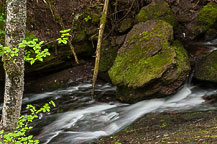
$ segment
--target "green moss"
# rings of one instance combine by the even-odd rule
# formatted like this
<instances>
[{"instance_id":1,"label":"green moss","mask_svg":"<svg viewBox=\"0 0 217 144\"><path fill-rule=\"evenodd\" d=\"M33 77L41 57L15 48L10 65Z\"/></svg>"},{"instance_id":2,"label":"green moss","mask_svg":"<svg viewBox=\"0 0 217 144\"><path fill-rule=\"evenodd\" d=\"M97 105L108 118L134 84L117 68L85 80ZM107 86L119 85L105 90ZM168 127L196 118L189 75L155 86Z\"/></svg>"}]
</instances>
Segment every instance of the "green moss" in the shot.
<instances>
[{"instance_id":1,"label":"green moss","mask_svg":"<svg viewBox=\"0 0 217 144\"><path fill-rule=\"evenodd\" d=\"M136 34L132 35L128 40L125 47L116 59L113 66L109 71L110 78L114 84L122 85L126 85L133 88L140 87L157 77L160 77L165 71L168 66L174 63L175 52L169 45L167 35L172 32L167 30L172 29L170 25L162 21L158 21L158 24L153 28L151 32L149 31L145 31L140 34L136 36ZM153 39L157 37L161 39L157 42ZM131 45L134 45L133 48L127 48ZM143 44L146 43L146 45Z\"/></svg>"},{"instance_id":2,"label":"green moss","mask_svg":"<svg viewBox=\"0 0 217 144\"><path fill-rule=\"evenodd\" d=\"M177 21L174 15L173 14L172 10L170 9L168 3L167 3L162 0L157 0L159 1L153 2L149 5L140 10L139 14L136 16L136 20L139 22L146 22L148 20L154 19L158 19L163 20L167 22L173 26L177 25Z\"/></svg>"},{"instance_id":3,"label":"green moss","mask_svg":"<svg viewBox=\"0 0 217 144\"><path fill-rule=\"evenodd\" d=\"M187 53L180 42L176 41L171 44L170 42L173 38L173 30L171 25L164 21L160 20L151 20L144 23L140 23L134 26L132 30L128 34L124 44L121 48L118 55L115 60L114 64L108 72L113 84L118 85L117 92L117 96L120 100L131 103L148 98L154 95L156 97L161 97L170 94L176 90L181 84L180 82L184 82L184 81L188 75L190 68L190 66ZM169 88L175 83L176 87ZM142 28L145 31L141 31ZM178 81L178 85L176 82Z\"/></svg>"},{"instance_id":4,"label":"green moss","mask_svg":"<svg viewBox=\"0 0 217 144\"><path fill-rule=\"evenodd\" d=\"M217 72L216 74L217 68L217 62L216 64L217 58L217 51L215 51L211 53L205 57L197 64L196 68L195 77L200 80L215 82L217 83Z\"/></svg>"},{"instance_id":5,"label":"green moss","mask_svg":"<svg viewBox=\"0 0 217 144\"><path fill-rule=\"evenodd\" d=\"M145 10L141 9L137 16L136 17L137 21L142 22L144 22L148 20L148 16Z\"/></svg>"},{"instance_id":6,"label":"green moss","mask_svg":"<svg viewBox=\"0 0 217 144\"><path fill-rule=\"evenodd\" d=\"M174 41L172 47L175 50L176 56L175 58L176 64L174 65L176 69L174 69L170 71L162 78L162 82L166 84L169 82L171 83L172 81L170 80L174 79L175 80L179 78L181 81L181 79L184 80L185 78L185 74L183 76L183 72L184 73L189 73L190 68L190 64L189 59L187 52L184 48L181 42L177 41ZM175 71L176 75L173 74ZM173 77L170 76L173 75Z\"/></svg>"},{"instance_id":7,"label":"green moss","mask_svg":"<svg viewBox=\"0 0 217 144\"><path fill-rule=\"evenodd\" d=\"M210 26L211 26L216 22L217 18L217 4L213 2L208 3L205 7L204 5L204 8L198 13L197 17L198 21L198 23L196 27L198 29L202 29L202 31L204 31L208 30Z\"/></svg>"}]
</instances>

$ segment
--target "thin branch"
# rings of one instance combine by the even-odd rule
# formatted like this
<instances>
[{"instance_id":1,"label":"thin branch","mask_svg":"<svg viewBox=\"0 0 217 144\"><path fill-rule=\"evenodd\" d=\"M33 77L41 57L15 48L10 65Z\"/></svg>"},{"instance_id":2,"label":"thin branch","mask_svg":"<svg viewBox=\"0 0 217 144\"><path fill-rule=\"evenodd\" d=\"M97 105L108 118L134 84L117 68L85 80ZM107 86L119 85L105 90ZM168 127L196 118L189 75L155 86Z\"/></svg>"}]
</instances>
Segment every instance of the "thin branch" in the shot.
<instances>
[{"instance_id":1,"label":"thin branch","mask_svg":"<svg viewBox=\"0 0 217 144\"><path fill-rule=\"evenodd\" d=\"M98 74L99 67L100 55L102 40L105 27L106 19L108 11L109 0L105 0L103 11L102 16L100 22L99 34L98 39L97 47L96 51L96 55L95 64L93 76L92 85L91 95L92 99L94 98L94 94L95 86Z\"/></svg>"}]
</instances>

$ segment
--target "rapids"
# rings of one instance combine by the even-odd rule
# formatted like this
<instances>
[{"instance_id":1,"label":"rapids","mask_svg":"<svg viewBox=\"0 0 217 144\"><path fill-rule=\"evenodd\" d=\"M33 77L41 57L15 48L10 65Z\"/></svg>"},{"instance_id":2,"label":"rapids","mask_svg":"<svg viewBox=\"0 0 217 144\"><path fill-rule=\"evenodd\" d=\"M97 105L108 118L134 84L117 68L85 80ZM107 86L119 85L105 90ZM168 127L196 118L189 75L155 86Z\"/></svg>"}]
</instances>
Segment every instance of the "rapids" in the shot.
<instances>
[{"instance_id":1,"label":"rapids","mask_svg":"<svg viewBox=\"0 0 217 144\"><path fill-rule=\"evenodd\" d=\"M97 139L103 136L107 136L119 131L127 126L142 116L148 113L155 112L175 111L179 112L192 111L192 110L197 111L215 109L215 107L211 105L207 105L203 104L204 100L201 98L204 96L208 96L217 93L217 89L205 89L186 83L176 94L166 98L153 99L149 100L145 100L132 105L120 103L116 101L104 102L91 101L88 94L91 88L91 84L86 83L82 83L67 88L41 94L34 95L24 102L27 103L34 101L32 100L37 100L47 98L53 99L55 102L55 99L60 99L64 97L72 97L77 100L73 103L76 105L80 105L78 109L61 112L56 114L52 114L48 116L43 116L38 122L37 128L41 131L37 138L39 138L40 142L44 144L66 144L83 143L92 141ZM102 85L98 85L96 91L98 91L98 95L103 94L115 92L115 87L109 84L104 84ZM73 94L78 94L74 97ZM81 95L87 95L82 97Z\"/></svg>"},{"instance_id":2,"label":"rapids","mask_svg":"<svg viewBox=\"0 0 217 144\"><path fill-rule=\"evenodd\" d=\"M180 88L176 94L165 98L146 100L133 104L124 104L110 98L115 95L116 87L108 83L100 84L96 85L96 98L102 97L107 100L101 101L95 100L91 100L90 96L91 84L90 82L72 82L68 87L49 92L38 94L25 94L23 101L24 105L29 103L34 105L39 106L48 101L53 100L58 106L55 113L45 114L47 115L41 114L40 119L35 122L32 132L39 139L41 144L69 144L86 143L97 140L98 138L116 133L129 125L139 118L148 113L173 112L202 111L217 109L217 105L205 104L202 97L217 94L217 88L208 87L204 88L199 85L193 85L190 80ZM195 45L200 45L208 47L209 52L216 50L217 40L201 43L191 43ZM2 105L0 105L0 109L2 109Z\"/></svg>"}]
</instances>

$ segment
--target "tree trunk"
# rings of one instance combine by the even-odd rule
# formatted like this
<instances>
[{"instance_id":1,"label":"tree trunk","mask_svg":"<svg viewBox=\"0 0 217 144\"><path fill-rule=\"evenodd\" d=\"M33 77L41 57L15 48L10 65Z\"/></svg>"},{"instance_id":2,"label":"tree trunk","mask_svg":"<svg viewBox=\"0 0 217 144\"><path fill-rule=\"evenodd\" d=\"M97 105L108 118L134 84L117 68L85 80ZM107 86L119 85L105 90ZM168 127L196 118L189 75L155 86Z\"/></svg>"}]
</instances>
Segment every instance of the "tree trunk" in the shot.
<instances>
[{"instance_id":1,"label":"tree trunk","mask_svg":"<svg viewBox=\"0 0 217 144\"><path fill-rule=\"evenodd\" d=\"M19 53L18 51L18 56L10 58L9 60L10 55L11 54L7 55L4 54L2 60L3 58L5 73L5 84L4 101L2 113L1 125L2 129L6 131L6 132L10 132L14 130L16 128L18 119L19 119L21 109L23 92L24 90L24 48L20 48ZM8 0L6 1L7 5L7 14L5 32L5 45L11 48L13 48L17 47L20 42L25 39L26 19L26 0Z\"/></svg>"},{"instance_id":2,"label":"tree trunk","mask_svg":"<svg viewBox=\"0 0 217 144\"><path fill-rule=\"evenodd\" d=\"M96 54L95 64L93 77L92 84L91 96L92 98L94 97L94 93L95 85L97 79L99 66L100 56L101 47L103 35L105 27L106 19L108 10L109 0L105 0L104 5L103 12L101 17L100 24L98 39L97 45Z\"/></svg>"}]
</instances>

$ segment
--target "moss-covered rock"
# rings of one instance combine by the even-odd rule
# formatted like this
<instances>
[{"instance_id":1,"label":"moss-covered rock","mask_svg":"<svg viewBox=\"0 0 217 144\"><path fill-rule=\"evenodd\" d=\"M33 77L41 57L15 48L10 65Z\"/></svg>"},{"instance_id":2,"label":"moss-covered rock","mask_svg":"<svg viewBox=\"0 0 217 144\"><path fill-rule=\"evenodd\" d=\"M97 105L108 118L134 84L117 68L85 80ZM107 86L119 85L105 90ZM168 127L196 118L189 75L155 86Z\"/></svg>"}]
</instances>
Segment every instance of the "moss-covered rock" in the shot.
<instances>
[{"instance_id":1,"label":"moss-covered rock","mask_svg":"<svg viewBox=\"0 0 217 144\"><path fill-rule=\"evenodd\" d=\"M216 83L217 81L217 51L215 51L206 56L201 60L197 63L195 73L195 78L199 79L200 80L214 82Z\"/></svg>"},{"instance_id":2,"label":"moss-covered rock","mask_svg":"<svg viewBox=\"0 0 217 144\"><path fill-rule=\"evenodd\" d=\"M203 32L207 31L217 20L217 4L213 2L211 2L209 3L201 9L202 10L198 13L197 18L197 23L195 29L196 27L196 31Z\"/></svg>"},{"instance_id":3,"label":"moss-covered rock","mask_svg":"<svg viewBox=\"0 0 217 144\"><path fill-rule=\"evenodd\" d=\"M130 29L132 27L133 23L133 19L131 18L127 18L123 20L120 24L119 29L118 27L118 32L123 33Z\"/></svg>"},{"instance_id":4,"label":"moss-covered rock","mask_svg":"<svg viewBox=\"0 0 217 144\"><path fill-rule=\"evenodd\" d=\"M177 25L177 21L173 13L168 4L168 3L163 0L155 0L147 6L143 7L140 11L136 17L136 21L141 22L146 22L148 20L154 19L158 19L163 20L167 22L173 26Z\"/></svg>"},{"instance_id":5,"label":"moss-covered rock","mask_svg":"<svg viewBox=\"0 0 217 144\"><path fill-rule=\"evenodd\" d=\"M119 50L118 55L115 60L114 64L109 71L109 75L112 81L112 83L118 86L117 91L117 97L123 101L130 102L135 102L149 97L155 94L155 96L163 96L168 95L174 93L177 88L181 85L188 75L190 68L187 54L180 42L175 42L173 46L168 41L173 39L173 29L171 25L161 20L150 20L145 23L142 22L134 26L132 30L128 34L125 40L124 44Z\"/></svg>"}]
</instances>

